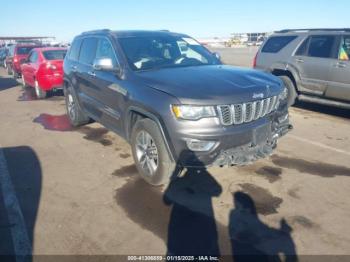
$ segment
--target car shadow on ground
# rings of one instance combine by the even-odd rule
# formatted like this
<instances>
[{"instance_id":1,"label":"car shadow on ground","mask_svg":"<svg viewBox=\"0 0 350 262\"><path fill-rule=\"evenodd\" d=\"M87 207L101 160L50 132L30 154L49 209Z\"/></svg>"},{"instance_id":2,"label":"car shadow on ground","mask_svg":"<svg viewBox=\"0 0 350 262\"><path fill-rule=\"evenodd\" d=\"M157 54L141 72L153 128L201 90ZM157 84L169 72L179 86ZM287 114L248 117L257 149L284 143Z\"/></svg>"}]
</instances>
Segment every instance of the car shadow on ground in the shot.
<instances>
[{"instance_id":1,"label":"car shadow on ground","mask_svg":"<svg viewBox=\"0 0 350 262\"><path fill-rule=\"evenodd\" d=\"M120 177L127 177L127 183L117 190L115 197L118 205L124 209L129 219L160 237L167 245L167 255L186 256L193 255L221 257L221 260L236 261L282 261L281 254L289 261L298 261L294 243L291 235L292 229L283 218L279 228L273 228L263 223L259 218L255 206L254 200L246 193L239 191L233 193L233 203L234 207L231 211L227 210L229 214L229 226L224 225L216 220L214 215L213 198L220 196L223 189L207 169L189 168L179 176L179 170L175 170L170 181L164 192L159 188L152 187L144 182L139 178L135 167L124 169L125 173L117 172Z\"/></svg>"},{"instance_id":2,"label":"car shadow on ground","mask_svg":"<svg viewBox=\"0 0 350 262\"><path fill-rule=\"evenodd\" d=\"M36 100L40 101L37 97L35 93L35 89L31 87L27 86L26 87L22 87L20 96L18 97L17 101L23 102L34 101ZM46 98L41 100L42 101L64 101L64 95L63 90L57 90L55 91L48 91L47 94Z\"/></svg>"},{"instance_id":3,"label":"car shadow on ground","mask_svg":"<svg viewBox=\"0 0 350 262\"><path fill-rule=\"evenodd\" d=\"M0 76L0 91L3 91L14 87L18 85L20 84L14 79L15 78L8 76L10 77L4 77Z\"/></svg>"},{"instance_id":4,"label":"car shadow on ground","mask_svg":"<svg viewBox=\"0 0 350 262\"><path fill-rule=\"evenodd\" d=\"M22 146L18 147L2 148L6 161L9 175L15 195L8 191L4 186L0 187L0 256L0 260L3 259L17 261L14 255L16 255L15 246L27 246L24 240L29 239L29 251L33 244L34 239L33 234L40 200L42 183L42 172L40 162L34 150L27 146ZM17 198L18 202L23 218L25 231L20 230L20 223L21 219L18 217L13 204L13 195ZM31 254L21 260L27 262L32 260ZM5 197L7 200L8 205L5 205ZM17 244L13 243L16 239Z\"/></svg>"},{"instance_id":5,"label":"car shadow on ground","mask_svg":"<svg viewBox=\"0 0 350 262\"><path fill-rule=\"evenodd\" d=\"M350 110L348 109L339 108L330 106L313 103L301 101L297 101L295 105L293 107L306 110L324 114L330 115L338 117L350 119Z\"/></svg>"}]
</instances>

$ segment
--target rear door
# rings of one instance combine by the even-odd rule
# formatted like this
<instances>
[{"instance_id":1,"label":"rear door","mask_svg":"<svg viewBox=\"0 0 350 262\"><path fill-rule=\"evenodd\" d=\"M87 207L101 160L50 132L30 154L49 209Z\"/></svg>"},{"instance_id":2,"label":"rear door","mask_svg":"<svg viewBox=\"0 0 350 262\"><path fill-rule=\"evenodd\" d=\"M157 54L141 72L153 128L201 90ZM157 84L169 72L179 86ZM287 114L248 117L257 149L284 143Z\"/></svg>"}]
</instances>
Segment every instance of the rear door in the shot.
<instances>
[{"instance_id":1,"label":"rear door","mask_svg":"<svg viewBox=\"0 0 350 262\"><path fill-rule=\"evenodd\" d=\"M38 60L38 53L34 50L33 49L30 53L26 63L22 65L22 69L24 70L22 73L24 77L25 81L28 85L33 86L35 85L36 70L37 65L36 64Z\"/></svg>"},{"instance_id":2,"label":"rear door","mask_svg":"<svg viewBox=\"0 0 350 262\"><path fill-rule=\"evenodd\" d=\"M79 97L80 101L85 109L87 111L94 116L94 118L100 119L102 115L101 107L100 109L98 102L97 104L94 88L91 83L94 79L93 69L92 65L95 58L96 51L98 39L95 37L87 37L82 40L79 57L79 62L76 67L76 73L75 73L77 81Z\"/></svg>"},{"instance_id":3,"label":"rear door","mask_svg":"<svg viewBox=\"0 0 350 262\"><path fill-rule=\"evenodd\" d=\"M326 95L328 97L337 99L341 100L350 101L350 35L343 35L340 39L338 47L338 55L337 60L332 61L331 70L331 79L327 88Z\"/></svg>"},{"instance_id":4,"label":"rear door","mask_svg":"<svg viewBox=\"0 0 350 262\"><path fill-rule=\"evenodd\" d=\"M318 95L324 95L327 85L330 80L330 76L331 64L332 60L336 58L336 53L335 49L336 45L336 36L332 35L315 35L309 37L300 47L297 51L293 58L294 60L294 65L299 73L300 79L299 87L301 91ZM306 50L299 50L304 48Z\"/></svg>"}]
</instances>

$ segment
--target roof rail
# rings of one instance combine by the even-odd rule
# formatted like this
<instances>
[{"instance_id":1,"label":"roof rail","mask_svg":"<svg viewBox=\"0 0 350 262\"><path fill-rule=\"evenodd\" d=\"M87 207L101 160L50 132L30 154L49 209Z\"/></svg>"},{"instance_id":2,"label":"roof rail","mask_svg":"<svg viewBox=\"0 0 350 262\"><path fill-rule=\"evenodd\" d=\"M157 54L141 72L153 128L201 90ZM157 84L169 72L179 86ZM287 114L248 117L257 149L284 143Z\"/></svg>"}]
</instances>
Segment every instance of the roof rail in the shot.
<instances>
[{"instance_id":1,"label":"roof rail","mask_svg":"<svg viewBox=\"0 0 350 262\"><path fill-rule=\"evenodd\" d=\"M98 30L94 30L83 32L82 35L88 34L101 33L108 33L112 31L109 29L100 29Z\"/></svg>"},{"instance_id":2,"label":"roof rail","mask_svg":"<svg viewBox=\"0 0 350 262\"><path fill-rule=\"evenodd\" d=\"M329 31L346 32L350 32L350 28L307 28L305 29L286 29L278 31L275 31L275 33L281 33L298 32L302 32L319 31Z\"/></svg>"}]
</instances>

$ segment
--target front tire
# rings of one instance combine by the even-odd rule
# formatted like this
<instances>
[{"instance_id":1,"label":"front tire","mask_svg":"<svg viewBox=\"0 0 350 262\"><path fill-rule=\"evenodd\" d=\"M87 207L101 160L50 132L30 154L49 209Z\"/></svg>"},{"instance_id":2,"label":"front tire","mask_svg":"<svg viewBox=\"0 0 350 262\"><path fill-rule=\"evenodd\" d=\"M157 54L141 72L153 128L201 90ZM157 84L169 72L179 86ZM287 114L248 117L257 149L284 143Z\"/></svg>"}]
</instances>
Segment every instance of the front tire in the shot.
<instances>
[{"instance_id":1,"label":"front tire","mask_svg":"<svg viewBox=\"0 0 350 262\"><path fill-rule=\"evenodd\" d=\"M156 123L150 119L146 118L136 122L133 128L131 136L131 144L133 157L137 168L142 178L148 183L155 186L166 184L170 179L175 170L176 165L171 159L167 149L162 135Z\"/></svg>"},{"instance_id":2,"label":"front tire","mask_svg":"<svg viewBox=\"0 0 350 262\"><path fill-rule=\"evenodd\" d=\"M35 92L38 99L42 99L46 98L47 94L47 92L40 88L40 87L37 80L35 80Z\"/></svg>"},{"instance_id":3,"label":"front tire","mask_svg":"<svg viewBox=\"0 0 350 262\"><path fill-rule=\"evenodd\" d=\"M80 107L80 106L70 86L69 86L65 88L64 93L65 95L66 109L68 117L72 126L76 127L84 125L90 122L90 118L86 116Z\"/></svg>"},{"instance_id":4,"label":"front tire","mask_svg":"<svg viewBox=\"0 0 350 262\"><path fill-rule=\"evenodd\" d=\"M283 82L288 91L288 95L287 100L288 107L292 106L296 102L297 94L296 88L292 80L287 76L279 76L279 77Z\"/></svg>"}]
</instances>

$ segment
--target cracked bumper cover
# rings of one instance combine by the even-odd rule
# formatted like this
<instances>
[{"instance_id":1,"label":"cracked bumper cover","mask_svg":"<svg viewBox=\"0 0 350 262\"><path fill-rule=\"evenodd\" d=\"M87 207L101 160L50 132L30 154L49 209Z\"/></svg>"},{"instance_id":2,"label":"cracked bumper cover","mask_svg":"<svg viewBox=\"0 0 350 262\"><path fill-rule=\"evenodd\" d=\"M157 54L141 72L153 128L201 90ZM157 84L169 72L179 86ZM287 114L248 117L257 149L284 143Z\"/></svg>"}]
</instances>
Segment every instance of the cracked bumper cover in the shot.
<instances>
[{"instance_id":1,"label":"cracked bumper cover","mask_svg":"<svg viewBox=\"0 0 350 262\"><path fill-rule=\"evenodd\" d=\"M246 165L259 159L264 158L272 154L277 145L277 141L280 137L284 136L287 132L293 128L291 124L289 124L289 117L288 113L278 118L277 117L276 121L271 122L270 128L266 128L265 130L261 130L261 132L267 132L264 134L259 134L263 137L267 137L257 144L253 142L241 146L237 148L234 148L227 150L221 152L212 165L222 166L229 165Z\"/></svg>"},{"instance_id":2,"label":"cracked bumper cover","mask_svg":"<svg viewBox=\"0 0 350 262\"><path fill-rule=\"evenodd\" d=\"M257 160L271 155L277 144L277 140L288 132L292 127L289 122L289 116L287 111L284 111L284 113L276 114L251 124L245 127L237 127L228 133L222 134L211 137L212 140L217 140L219 145L209 152L195 152L185 149L185 145L181 146L181 153L179 156L179 163L183 166L188 167L211 166L244 165L246 165Z\"/></svg>"}]
</instances>

